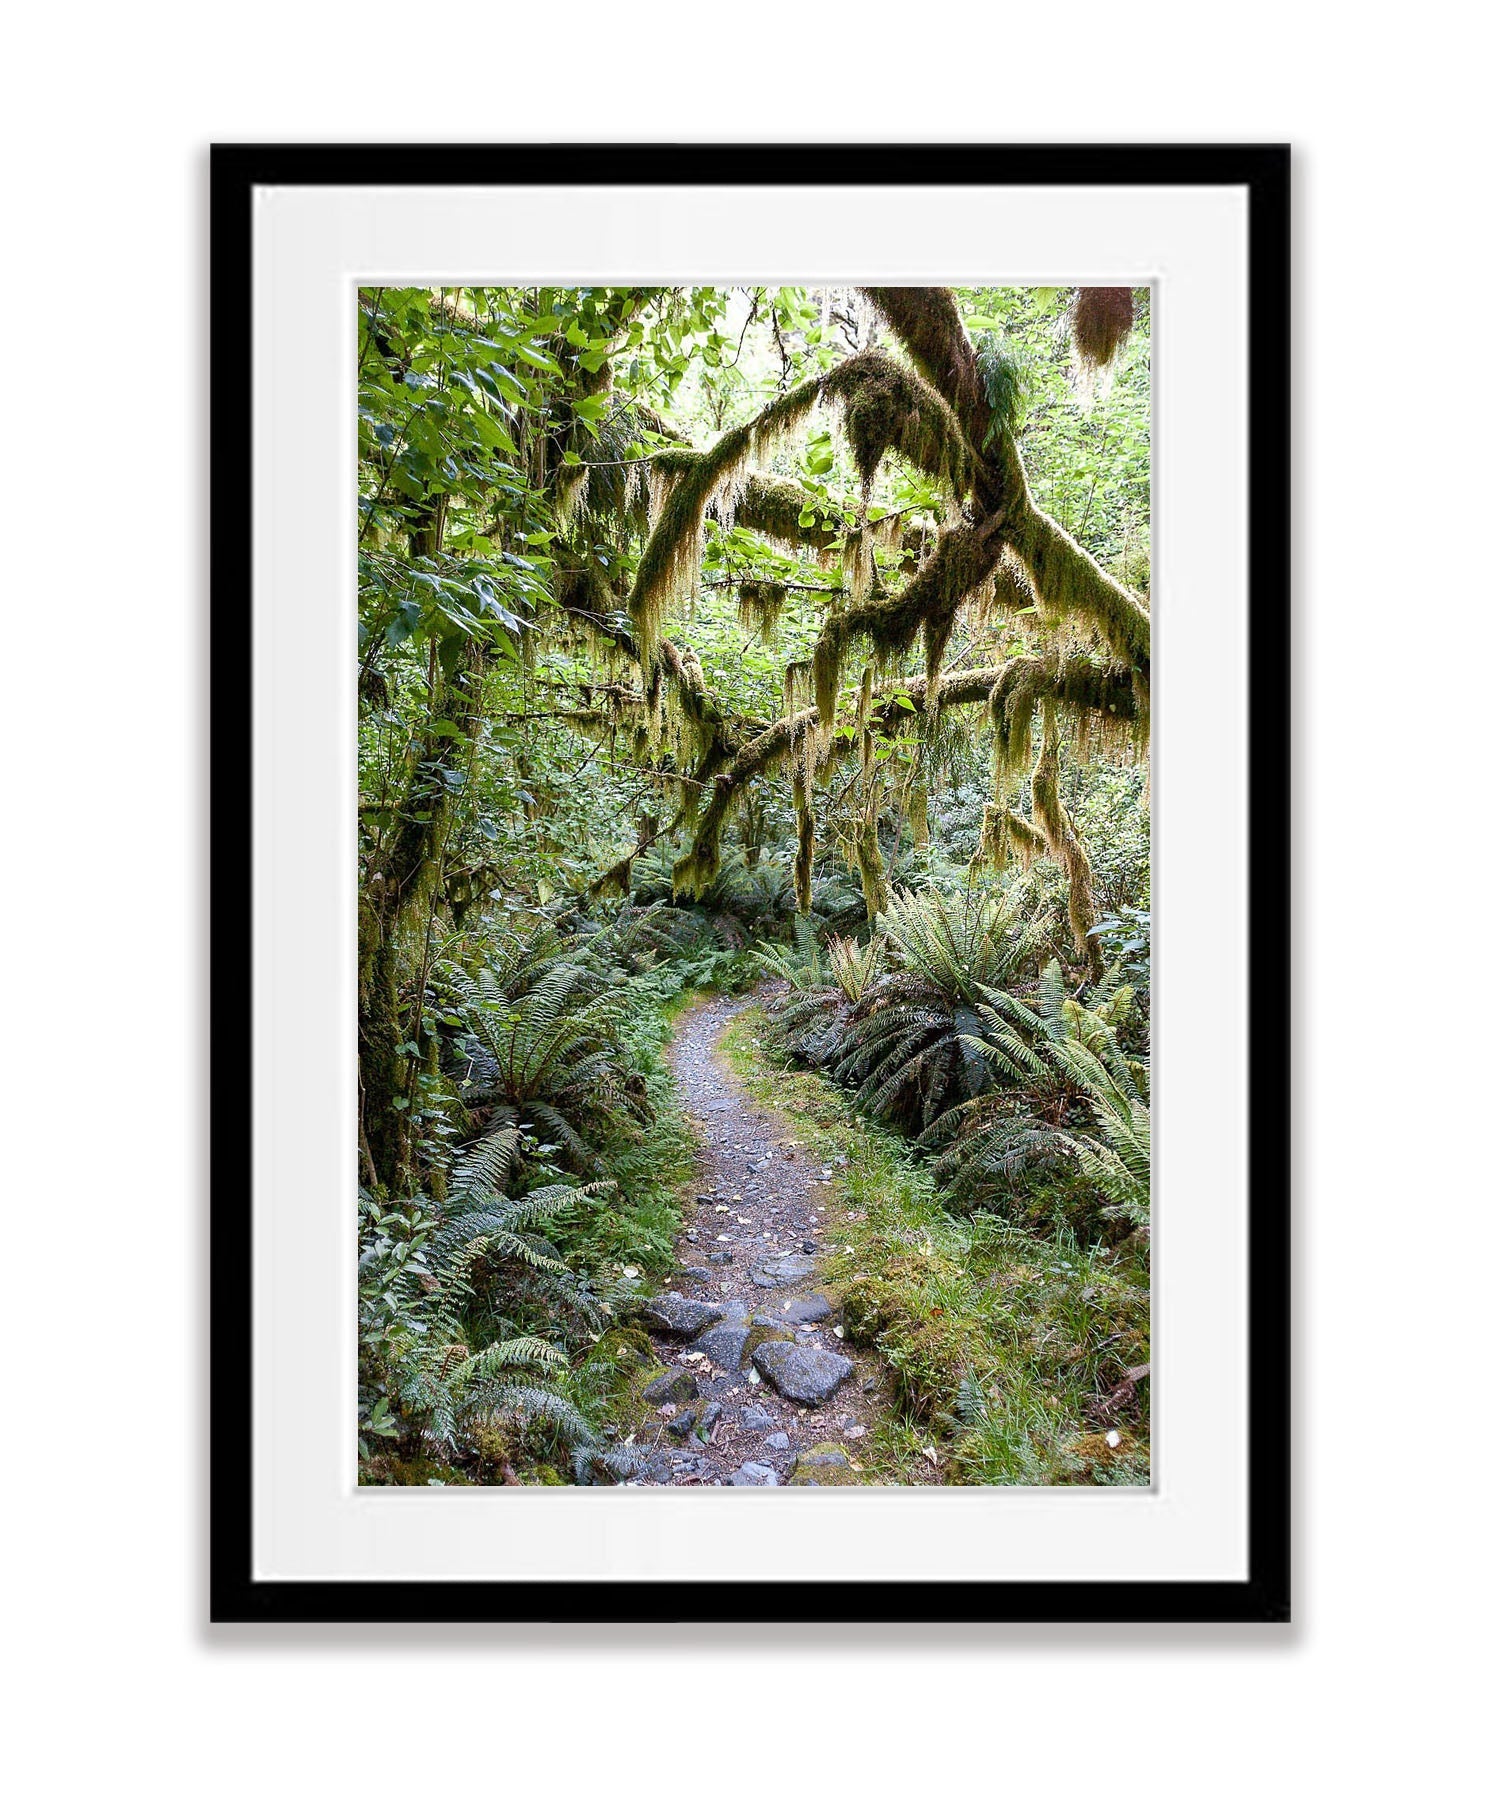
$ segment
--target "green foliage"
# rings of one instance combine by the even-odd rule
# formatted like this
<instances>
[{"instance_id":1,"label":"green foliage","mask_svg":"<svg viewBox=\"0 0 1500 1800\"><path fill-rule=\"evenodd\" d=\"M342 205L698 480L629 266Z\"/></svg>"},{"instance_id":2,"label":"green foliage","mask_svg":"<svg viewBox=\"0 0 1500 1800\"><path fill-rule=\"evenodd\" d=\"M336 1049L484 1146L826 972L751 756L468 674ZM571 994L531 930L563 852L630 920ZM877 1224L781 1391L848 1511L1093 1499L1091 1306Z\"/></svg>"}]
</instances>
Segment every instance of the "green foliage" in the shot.
<instances>
[{"instance_id":1,"label":"green foliage","mask_svg":"<svg viewBox=\"0 0 1500 1800\"><path fill-rule=\"evenodd\" d=\"M554 928L543 926L526 935L505 929L487 939L474 973L451 963L440 978L467 1030L456 1047L463 1066L459 1095L467 1115L482 1127L481 1147L474 1152L481 1180L505 1182L528 1134L577 1170L597 1167L600 1159L588 1140L646 1119L650 1112L638 1082L633 1082L621 1048L622 994L601 986L602 972L594 955L565 946Z\"/></svg>"}]
</instances>

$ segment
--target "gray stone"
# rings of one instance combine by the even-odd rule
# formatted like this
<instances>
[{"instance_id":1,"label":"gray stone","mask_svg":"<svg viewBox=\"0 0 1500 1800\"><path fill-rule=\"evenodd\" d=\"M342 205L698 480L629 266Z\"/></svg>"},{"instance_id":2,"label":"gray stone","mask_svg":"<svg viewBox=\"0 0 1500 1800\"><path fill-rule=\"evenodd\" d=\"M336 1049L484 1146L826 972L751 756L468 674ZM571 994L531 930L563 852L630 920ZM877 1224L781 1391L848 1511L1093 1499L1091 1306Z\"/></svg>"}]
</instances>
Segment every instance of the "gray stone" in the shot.
<instances>
[{"instance_id":1,"label":"gray stone","mask_svg":"<svg viewBox=\"0 0 1500 1800\"><path fill-rule=\"evenodd\" d=\"M775 1417L764 1408L757 1405L748 1405L740 1408L740 1423L744 1429L761 1431L773 1427L776 1423Z\"/></svg>"},{"instance_id":2,"label":"gray stone","mask_svg":"<svg viewBox=\"0 0 1500 1800\"><path fill-rule=\"evenodd\" d=\"M679 1412L674 1418L667 1422L667 1430L671 1435L681 1438L686 1438L693 1429L694 1421L694 1412L690 1407Z\"/></svg>"},{"instance_id":3,"label":"gray stone","mask_svg":"<svg viewBox=\"0 0 1500 1800\"><path fill-rule=\"evenodd\" d=\"M689 1370L668 1370L649 1383L642 1392L646 1400L657 1405L669 1402L684 1404L693 1401L698 1395L698 1385L695 1377Z\"/></svg>"},{"instance_id":4,"label":"gray stone","mask_svg":"<svg viewBox=\"0 0 1500 1800\"><path fill-rule=\"evenodd\" d=\"M767 1436L765 1440L766 1447L778 1450L787 1450L790 1446L790 1440L788 1434L784 1432L777 1432Z\"/></svg>"},{"instance_id":5,"label":"gray stone","mask_svg":"<svg viewBox=\"0 0 1500 1800\"><path fill-rule=\"evenodd\" d=\"M818 1247L815 1241L810 1239L804 1239L801 1246L803 1252L810 1255L816 1252Z\"/></svg>"},{"instance_id":6,"label":"gray stone","mask_svg":"<svg viewBox=\"0 0 1500 1800\"><path fill-rule=\"evenodd\" d=\"M791 1325L807 1323L816 1323L828 1317L832 1310L830 1302L824 1294L796 1296L781 1304L777 1314L778 1322Z\"/></svg>"},{"instance_id":7,"label":"gray stone","mask_svg":"<svg viewBox=\"0 0 1500 1800\"><path fill-rule=\"evenodd\" d=\"M673 1291L655 1297L644 1305L641 1317L648 1327L673 1335L694 1336L724 1317L723 1308L706 1303L687 1299Z\"/></svg>"},{"instance_id":8,"label":"gray stone","mask_svg":"<svg viewBox=\"0 0 1500 1800\"><path fill-rule=\"evenodd\" d=\"M803 1404L817 1405L829 1398L854 1367L848 1359L811 1345L774 1341L760 1344L751 1355L756 1370L785 1397Z\"/></svg>"},{"instance_id":9,"label":"gray stone","mask_svg":"<svg viewBox=\"0 0 1500 1800\"><path fill-rule=\"evenodd\" d=\"M790 1286L808 1279L816 1272L817 1263L813 1257L788 1253L764 1258L752 1267L751 1279L757 1286L768 1288Z\"/></svg>"},{"instance_id":10,"label":"gray stone","mask_svg":"<svg viewBox=\"0 0 1500 1800\"><path fill-rule=\"evenodd\" d=\"M714 1426L722 1415L723 1409L722 1404L716 1401L710 1401L699 1414L696 1427L700 1436L706 1438L712 1431Z\"/></svg>"},{"instance_id":11,"label":"gray stone","mask_svg":"<svg viewBox=\"0 0 1500 1800\"><path fill-rule=\"evenodd\" d=\"M693 1348L704 1353L719 1367L736 1373L742 1366L747 1342L750 1335L750 1327L739 1323L723 1322L712 1327L693 1340Z\"/></svg>"},{"instance_id":12,"label":"gray stone","mask_svg":"<svg viewBox=\"0 0 1500 1800\"><path fill-rule=\"evenodd\" d=\"M719 1266L731 1264L733 1260L733 1251L720 1249L709 1253L707 1259L709 1264Z\"/></svg>"},{"instance_id":13,"label":"gray stone","mask_svg":"<svg viewBox=\"0 0 1500 1800\"><path fill-rule=\"evenodd\" d=\"M858 1477L844 1451L835 1444L825 1442L812 1446L798 1454L788 1477L789 1485L858 1485Z\"/></svg>"},{"instance_id":14,"label":"gray stone","mask_svg":"<svg viewBox=\"0 0 1500 1800\"><path fill-rule=\"evenodd\" d=\"M703 1268L691 1266L683 1266L677 1272L679 1278L698 1281L708 1281L712 1279L711 1271L707 1268Z\"/></svg>"},{"instance_id":15,"label":"gray stone","mask_svg":"<svg viewBox=\"0 0 1500 1800\"><path fill-rule=\"evenodd\" d=\"M728 1477L728 1485L771 1487L779 1485L779 1479L774 1469L769 1465L751 1461L744 1464Z\"/></svg>"}]
</instances>

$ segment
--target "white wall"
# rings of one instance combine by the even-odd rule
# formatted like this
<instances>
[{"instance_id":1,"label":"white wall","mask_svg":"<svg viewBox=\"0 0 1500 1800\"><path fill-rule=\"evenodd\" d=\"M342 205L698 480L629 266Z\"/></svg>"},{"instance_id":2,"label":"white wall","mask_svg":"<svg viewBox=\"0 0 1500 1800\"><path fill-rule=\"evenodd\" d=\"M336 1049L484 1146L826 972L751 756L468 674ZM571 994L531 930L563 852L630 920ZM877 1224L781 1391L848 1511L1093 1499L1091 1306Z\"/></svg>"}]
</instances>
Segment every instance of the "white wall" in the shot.
<instances>
[{"instance_id":1,"label":"white wall","mask_svg":"<svg viewBox=\"0 0 1500 1800\"><path fill-rule=\"evenodd\" d=\"M1456 1792L1485 1767L1477 1722L1494 1574L1493 1152L1481 1174L1495 1085L1483 1083L1495 877L1487 806L1494 653L1495 319L1488 64L1448 0L1382 28L1373 14L1272 0L1247 15L1194 5L830 12L802 6L452 9L264 3L254 8L53 6L9 27L5 401L7 772L11 789L7 1032L18 1064L6 1140L10 1631L25 1794L308 1794L443 1786L717 1791L1097 1788L1148 1795ZM219 1631L202 1625L201 844L204 152L209 139L1290 139L1297 147L1301 962L1297 1626L1288 1631L682 1631ZM1394 748L1365 722L1431 682L1434 699Z\"/></svg>"}]
</instances>

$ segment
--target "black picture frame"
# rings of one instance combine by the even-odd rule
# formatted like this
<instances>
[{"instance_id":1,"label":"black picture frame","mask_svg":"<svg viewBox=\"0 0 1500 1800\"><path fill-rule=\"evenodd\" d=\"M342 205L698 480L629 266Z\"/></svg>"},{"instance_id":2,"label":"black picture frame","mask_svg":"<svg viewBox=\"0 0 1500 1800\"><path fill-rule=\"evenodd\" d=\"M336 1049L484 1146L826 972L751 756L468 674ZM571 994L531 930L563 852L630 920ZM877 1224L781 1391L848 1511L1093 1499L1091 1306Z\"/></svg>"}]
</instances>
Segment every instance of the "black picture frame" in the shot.
<instances>
[{"instance_id":1,"label":"black picture frame","mask_svg":"<svg viewBox=\"0 0 1500 1800\"><path fill-rule=\"evenodd\" d=\"M210 1293L210 1615L212 1622L595 1622L705 1618L745 1623L798 1617L877 1622L1285 1622L1291 1617L1290 1473L1289 704L1290 594L1290 151L1288 145L704 146L660 145L234 145L211 149L212 991L221 1026L213 1038ZM252 1571L252 1397L251 1178L243 1121L253 1066L241 1002L249 980L250 909L245 822L250 814L252 569L244 523L253 483L249 409L253 193L261 186L673 185L820 184L1240 187L1248 198L1249 274L1248 578L1254 601L1250 642L1249 867L1249 1102L1255 1125L1249 1148L1248 1575L1244 1581L724 1582L264 1581Z\"/></svg>"}]
</instances>

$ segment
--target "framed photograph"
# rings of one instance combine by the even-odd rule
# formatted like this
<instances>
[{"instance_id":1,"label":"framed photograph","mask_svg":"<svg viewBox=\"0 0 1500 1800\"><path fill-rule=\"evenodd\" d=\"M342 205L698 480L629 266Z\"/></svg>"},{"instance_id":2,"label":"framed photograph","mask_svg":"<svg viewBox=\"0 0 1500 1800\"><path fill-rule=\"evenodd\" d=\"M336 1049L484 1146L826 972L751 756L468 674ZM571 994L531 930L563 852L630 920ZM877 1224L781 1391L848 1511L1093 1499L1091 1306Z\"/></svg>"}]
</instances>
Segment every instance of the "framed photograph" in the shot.
<instances>
[{"instance_id":1,"label":"framed photograph","mask_svg":"<svg viewBox=\"0 0 1500 1800\"><path fill-rule=\"evenodd\" d=\"M1288 1223L1289 154L1283 146L232 146L212 156L213 971L212 1614L215 1621L1285 1621L1290 1617Z\"/></svg>"}]
</instances>

